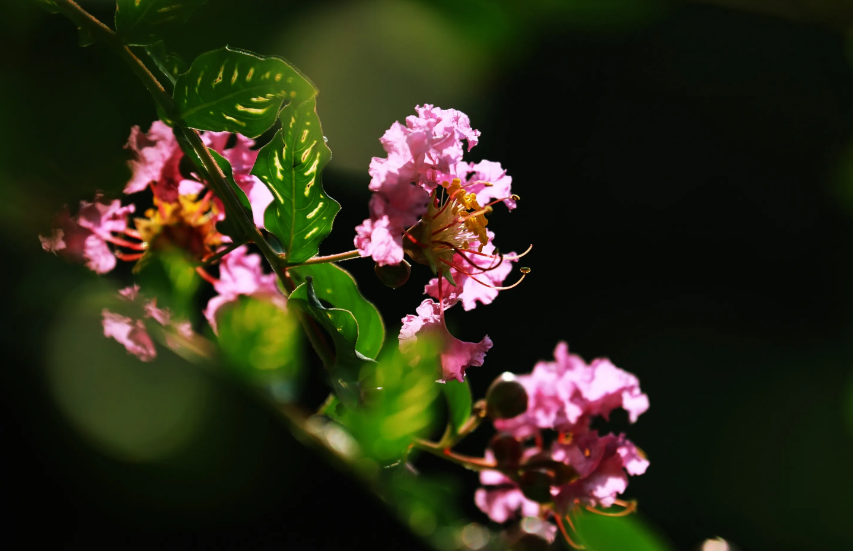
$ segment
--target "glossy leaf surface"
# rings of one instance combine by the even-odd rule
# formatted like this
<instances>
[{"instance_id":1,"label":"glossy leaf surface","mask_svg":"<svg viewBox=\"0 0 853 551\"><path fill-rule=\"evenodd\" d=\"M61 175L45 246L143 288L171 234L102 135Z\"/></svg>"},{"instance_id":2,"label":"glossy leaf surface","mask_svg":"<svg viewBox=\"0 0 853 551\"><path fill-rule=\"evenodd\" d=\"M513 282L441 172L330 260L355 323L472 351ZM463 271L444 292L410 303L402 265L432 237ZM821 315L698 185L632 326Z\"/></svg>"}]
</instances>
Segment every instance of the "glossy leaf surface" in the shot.
<instances>
[{"instance_id":1,"label":"glossy leaf surface","mask_svg":"<svg viewBox=\"0 0 853 551\"><path fill-rule=\"evenodd\" d=\"M288 263L295 264L307 260L318 253L319 245L331 231L334 218L340 209L340 205L323 191L321 173L331 157L331 152L325 142L319 118L316 111L316 101L312 98L301 103L292 102L281 111L282 129L273 137L272 141L261 149L252 173L263 181L272 192L274 200L266 210L264 221L266 229L275 235L281 243Z\"/></svg>"},{"instance_id":2,"label":"glossy leaf surface","mask_svg":"<svg viewBox=\"0 0 853 551\"><path fill-rule=\"evenodd\" d=\"M186 62L182 58L176 54L168 52L163 41L159 41L145 48L146 51L162 74L174 85L179 75L187 70Z\"/></svg>"},{"instance_id":3,"label":"glossy leaf surface","mask_svg":"<svg viewBox=\"0 0 853 551\"><path fill-rule=\"evenodd\" d=\"M189 70L178 77L175 85L174 98L178 115L191 127L200 130L236 132L252 138L257 137L271 127L275 122L282 104L286 100L294 104L303 102L317 94L314 85L295 68L280 58L262 56L228 47L199 55L193 62Z\"/></svg>"},{"instance_id":4,"label":"glossy leaf surface","mask_svg":"<svg viewBox=\"0 0 853 551\"><path fill-rule=\"evenodd\" d=\"M670 551L670 547L663 541L635 515L630 515L622 517L608 517L591 513L584 513L575 517L575 524L583 544L588 548L598 551Z\"/></svg>"},{"instance_id":5,"label":"glossy leaf surface","mask_svg":"<svg viewBox=\"0 0 853 551\"><path fill-rule=\"evenodd\" d=\"M423 436L436 419L435 400L440 392L435 381L436 359L425 347L422 353L430 355L429 359L424 358L415 366L411 366L406 358L397 352L381 359L372 372L362 380L363 403L355 407L345 407L343 414L344 423L360 443L364 453L382 464L394 461L404 456L414 436Z\"/></svg>"},{"instance_id":6,"label":"glossy leaf surface","mask_svg":"<svg viewBox=\"0 0 853 551\"><path fill-rule=\"evenodd\" d=\"M116 30L123 42L129 45L147 45L158 41L164 33L177 28L184 24L195 9L204 4L208 0L117 0L117 6L115 18Z\"/></svg>"},{"instance_id":7,"label":"glossy leaf surface","mask_svg":"<svg viewBox=\"0 0 853 551\"><path fill-rule=\"evenodd\" d=\"M467 379L463 382L453 380L449 381L441 387L447 401L448 409L448 424L452 432L456 434L469 418L472 410L472 394Z\"/></svg>"},{"instance_id":8,"label":"glossy leaf surface","mask_svg":"<svg viewBox=\"0 0 853 551\"><path fill-rule=\"evenodd\" d=\"M326 301L335 307L350 311L358 323L358 340L356 344L356 350L366 356L375 359L382 347L385 334L384 325L380 314L374 305L363 297L353 277L344 269L333 263L325 263L295 267L288 269L296 284L301 284L310 276L314 278L314 290L318 298Z\"/></svg>"},{"instance_id":9,"label":"glossy leaf surface","mask_svg":"<svg viewBox=\"0 0 853 551\"><path fill-rule=\"evenodd\" d=\"M314 290L313 279L309 276L306 281L292 292L288 300L289 307L299 308L314 319L330 336L335 349L335 362L331 369L332 382L336 394L347 406L358 402L360 392L358 382L362 368L376 362L357 351L356 344L358 337L358 324L351 312L338 308L326 308L319 300Z\"/></svg>"}]
</instances>

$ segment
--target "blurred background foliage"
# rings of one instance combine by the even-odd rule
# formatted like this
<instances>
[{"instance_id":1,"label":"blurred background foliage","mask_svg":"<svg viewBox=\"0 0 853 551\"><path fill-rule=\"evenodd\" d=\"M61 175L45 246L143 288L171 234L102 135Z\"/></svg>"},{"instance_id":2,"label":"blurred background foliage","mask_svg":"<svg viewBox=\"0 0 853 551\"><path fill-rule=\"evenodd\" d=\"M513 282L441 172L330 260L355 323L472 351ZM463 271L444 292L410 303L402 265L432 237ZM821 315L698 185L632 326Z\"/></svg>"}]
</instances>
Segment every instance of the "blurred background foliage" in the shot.
<instances>
[{"instance_id":1,"label":"blurred background foliage","mask_svg":"<svg viewBox=\"0 0 853 551\"><path fill-rule=\"evenodd\" d=\"M503 250L520 250L534 242L531 279L487 308L449 314L450 329L463 340L479 340L486 331L496 343L484 366L468 372L476 397L503 371L527 372L562 339L587 359L604 355L639 376L653 406L628 433L651 457L651 469L630 482L628 496L639 500L639 516L602 531L601 548L629 549L619 539L624 531L641 530L636 548L697 549L703 539L720 535L744 549L841 549L853 546L849 525L853 451L853 78L846 35L853 13L849 1L716 0L705 4L651 0L420 1L210 1L166 45L187 59L224 44L289 58L321 88L318 109L334 156L326 174L326 190L344 206L322 254L351 249L353 228L367 214L367 166L383 131L421 102L462 109L484 136L469 158L501 161L523 201L511 216L498 209L491 221ZM130 547L231 547L350 548L352 540L376 549L416 548L419 543L355 482L329 469L291 435L272 411L236 386L164 352L155 364L140 364L100 334L99 313L107 296L130 279L129 266L103 280L42 252L35 236L48 230L52 213L102 190L116 198L128 177L124 144L132 124L147 127L157 115L144 89L110 52L98 45L80 49L72 25L21 0L0 5L0 227L3 233L3 378L4 494L13 506L12 530L36 522L28 541L77 547L103 542ZM368 262L345 264L381 311L392 339L402 316L415 310L428 274L415 268L410 284L394 292L378 283ZM477 477L424 456L420 468L444 478L470 520L488 523L472 504ZM304 380L304 401L319 404L326 394L316 374ZM490 434L485 430L460 446L463 453L481 454ZM111 1L81 2L103 20L112 20ZM463 544L484 545L481 530L471 527ZM411 526L425 526L423 512L413 505ZM625 430L626 419L615 414L609 428Z\"/></svg>"}]
</instances>

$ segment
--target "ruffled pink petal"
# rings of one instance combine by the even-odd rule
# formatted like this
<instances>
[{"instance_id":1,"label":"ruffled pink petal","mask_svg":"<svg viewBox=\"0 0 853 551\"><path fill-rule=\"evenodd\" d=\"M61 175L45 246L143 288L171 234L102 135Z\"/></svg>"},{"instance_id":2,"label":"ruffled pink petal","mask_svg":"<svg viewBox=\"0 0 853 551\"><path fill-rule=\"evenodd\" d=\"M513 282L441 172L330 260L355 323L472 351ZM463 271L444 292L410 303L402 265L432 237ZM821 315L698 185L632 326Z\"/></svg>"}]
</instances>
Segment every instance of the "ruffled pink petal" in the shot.
<instances>
[{"instance_id":1,"label":"ruffled pink petal","mask_svg":"<svg viewBox=\"0 0 853 551\"><path fill-rule=\"evenodd\" d=\"M108 239L113 232L122 234L127 228L127 217L135 211L135 206L132 204L122 207L120 200L114 200L108 203L101 202L101 195L97 193L93 202L81 201L78 213L74 219L79 226L87 229L104 239Z\"/></svg>"},{"instance_id":2,"label":"ruffled pink petal","mask_svg":"<svg viewBox=\"0 0 853 551\"><path fill-rule=\"evenodd\" d=\"M440 358L442 369L442 376L441 381L445 382L453 379L463 382L467 367L482 365L486 354L493 344L490 338L486 336L478 343L471 343L462 341L452 336L447 329L441 314L442 310L453 305L445 302L443 306L427 298L417 309L417 315L407 315L403 320L403 326L399 334L400 350L405 353L410 352L416 345L419 338L435 339L441 347Z\"/></svg>"},{"instance_id":3,"label":"ruffled pink petal","mask_svg":"<svg viewBox=\"0 0 853 551\"><path fill-rule=\"evenodd\" d=\"M132 302L136 301L139 296L140 287L136 284L131 285L118 291L119 295L124 299L128 301Z\"/></svg>"},{"instance_id":4,"label":"ruffled pink petal","mask_svg":"<svg viewBox=\"0 0 853 551\"><path fill-rule=\"evenodd\" d=\"M353 242L362 257L372 257L375 262L381 266L386 265L397 265L403 260L404 254L402 243L402 228L392 228L388 216L375 220L367 219L360 225L356 227L356 236Z\"/></svg>"},{"instance_id":5,"label":"ruffled pink petal","mask_svg":"<svg viewBox=\"0 0 853 551\"><path fill-rule=\"evenodd\" d=\"M85 266L96 273L103 274L108 272L115 268L116 262L116 258L103 239L93 233L87 237L84 242L83 253L83 258L85 262Z\"/></svg>"},{"instance_id":6,"label":"ruffled pink petal","mask_svg":"<svg viewBox=\"0 0 853 551\"><path fill-rule=\"evenodd\" d=\"M475 184L466 186L466 190L476 194L478 202L483 205L497 199L504 199L504 204L511 210L517 207L515 200L511 199L512 193L511 189L512 179L498 162L484 160L479 163L469 165L472 172L467 179L468 183L477 182L489 182L493 186L487 186L483 184Z\"/></svg>"},{"instance_id":7,"label":"ruffled pink petal","mask_svg":"<svg viewBox=\"0 0 853 551\"><path fill-rule=\"evenodd\" d=\"M268 297L275 304L281 308L286 308L286 300L278 288L275 274L265 274L262 269L262 258L256 254L248 254L247 246L241 246L225 256L220 263L220 277L214 287L218 294L209 301L204 311L204 315L216 333L217 329L216 316L221 307L236 300L241 295L247 296Z\"/></svg>"},{"instance_id":8,"label":"ruffled pink petal","mask_svg":"<svg viewBox=\"0 0 853 551\"><path fill-rule=\"evenodd\" d=\"M160 121L155 121L147 134L140 131L139 126L134 126L131 130L131 134L125 147L134 153L134 158L127 163L133 174L124 189L124 193L130 194L142 191L150 184L157 183L154 194L169 202L176 199L178 183L181 179L178 165L182 154L171 128Z\"/></svg>"},{"instance_id":9,"label":"ruffled pink petal","mask_svg":"<svg viewBox=\"0 0 853 551\"><path fill-rule=\"evenodd\" d=\"M156 358L156 350L150 336L147 332L142 320L135 320L109 311L105 308L102 312L103 319L102 323L105 337L114 339L125 347L128 352L146 363Z\"/></svg>"},{"instance_id":10,"label":"ruffled pink petal","mask_svg":"<svg viewBox=\"0 0 853 551\"><path fill-rule=\"evenodd\" d=\"M475 493L475 503L479 509L489 516L492 521L502 523L519 516L539 516L539 504L526 498L518 487L499 487L497 488L479 488Z\"/></svg>"}]
</instances>

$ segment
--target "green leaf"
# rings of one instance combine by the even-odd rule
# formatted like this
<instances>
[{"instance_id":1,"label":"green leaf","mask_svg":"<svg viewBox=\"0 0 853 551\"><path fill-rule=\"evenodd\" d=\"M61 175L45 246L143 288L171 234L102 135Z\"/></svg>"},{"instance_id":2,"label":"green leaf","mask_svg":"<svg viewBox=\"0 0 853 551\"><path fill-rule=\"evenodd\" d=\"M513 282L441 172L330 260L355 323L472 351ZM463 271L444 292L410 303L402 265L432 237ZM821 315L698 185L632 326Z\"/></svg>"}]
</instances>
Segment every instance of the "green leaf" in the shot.
<instances>
[{"instance_id":1,"label":"green leaf","mask_svg":"<svg viewBox=\"0 0 853 551\"><path fill-rule=\"evenodd\" d=\"M584 513L574 516L574 521L582 542L588 549L596 551L669 551L670 547L663 541L635 515L620 517L610 517L589 513Z\"/></svg>"},{"instance_id":2,"label":"green leaf","mask_svg":"<svg viewBox=\"0 0 853 551\"><path fill-rule=\"evenodd\" d=\"M244 215L250 220L253 220L251 205L245 193L236 183L230 163L218 153L212 149L208 149L211 156L217 163L222 170L226 180L236 195L240 204L244 211ZM219 232L237 239L242 239L242 231L240 227L236 222L236 216L231 215L234 213L226 213L226 218L217 224L217 228Z\"/></svg>"},{"instance_id":3,"label":"green leaf","mask_svg":"<svg viewBox=\"0 0 853 551\"><path fill-rule=\"evenodd\" d=\"M117 0L115 19L116 30L123 42L129 45L143 46L151 44L159 40L163 33L173 30L183 25L194 10L204 4L208 0Z\"/></svg>"},{"instance_id":4,"label":"green leaf","mask_svg":"<svg viewBox=\"0 0 853 551\"><path fill-rule=\"evenodd\" d=\"M159 41L145 48L148 54L157 67L170 82L174 86L177 78L180 74L186 72L187 68L186 62L182 58L176 54L168 52L163 41Z\"/></svg>"},{"instance_id":5,"label":"green leaf","mask_svg":"<svg viewBox=\"0 0 853 551\"><path fill-rule=\"evenodd\" d=\"M55 14L60 13L58 8L53 0L36 0L36 4L37 4L50 13Z\"/></svg>"},{"instance_id":6,"label":"green leaf","mask_svg":"<svg viewBox=\"0 0 853 551\"><path fill-rule=\"evenodd\" d=\"M458 434L460 429L471 416L472 408L472 394L467 379L463 382L452 380L441 386L447 402L448 408L448 425L453 434Z\"/></svg>"},{"instance_id":7,"label":"green leaf","mask_svg":"<svg viewBox=\"0 0 853 551\"><path fill-rule=\"evenodd\" d=\"M356 407L346 406L343 412L343 422L357 440L365 454L382 464L400 459L407 451L413 437L421 436L431 428L436 417L434 405L439 392L435 378L437 357L428 350L422 350L430 356L428 361L421 361L415 366L409 365L408 359L397 352L390 354L379 362L362 380L363 403Z\"/></svg>"},{"instance_id":8,"label":"green leaf","mask_svg":"<svg viewBox=\"0 0 853 551\"><path fill-rule=\"evenodd\" d=\"M352 405L358 402L360 397L359 378L363 367L376 363L356 350L359 330L357 321L351 312L338 308L327 308L320 302L313 288L313 278L308 276L305 283L298 286L291 294L288 300L289 306L299 308L308 314L326 330L332 339L335 350L335 362L331 369L332 384L335 392L344 404Z\"/></svg>"},{"instance_id":9,"label":"green leaf","mask_svg":"<svg viewBox=\"0 0 853 551\"><path fill-rule=\"evenodd\" d=\"M190 127L202 130L236 132L254 139L270 128L275 122L283 101L288 100L293 104L299 104L316 95L317 91L313 84L295 68L280 58L260 56L252 53L226 47L200 55L193 62L189 71L178 76L175 86L174 97L178 114Z\"/></svg>"},{"instance_id":10,"label":"green leaf","mask_svg":"<svg viewBox=\"0 0 853 551\"><path fill-rule=\"evenodd\" d=\"M334 218L340 209L340 205L326 194L322 186L321 172L331 157L331 151L326 145L316 107L315 99L311 98L301 103L291 102L281 113L282 128L260 152L251 174L260 178L272 192L274 199L265 212L264 222L266 229L275 235L282 244L287 263L298 264L318 254L319 245L331 231Z\"/></svg>"},{"instance_id":11,"label":"green leaf","mask_svg":"<svg viewBox=\"0 0 853 551\"><path fill-rule=\"evenodd\" d=\"M375 359L382 347L385 335L384 325L380 314L374 305L362 296L354 279L347 271L333 263L326 263L293 267L288 270L297 285L303 283L309 276L314 278L314 289L318 298L326 301L335 307L350 311L357 321L359 333L356 345L356 350L365 356Z\"/></svg>"},{"instance_id":12,"label":"green leaf","mask_svg":"<svg viewBox=\"0 0 853 551\"><path fill-rule=\"evenodd\" d=\"M157 307L168 308L178 318L190 319L196 314L195 301L195 296L201 281L195 269L196 264L187 257L185 251L173 247L165 250L149 250L134 269L140 286L153 297L157 297Z\"/></svg>"},{"instance_id":13,"label":"green leaf","mask_svg":"<svg viewBox=\"0 0 853 551\"><path fill-rule=\"evenodd\" d=\"M302 361L299 340L301 332L298 321L271 301L242 296L237 300L221 308L217 315L218 340L224 358L235 374L245 381L267 388L277 399L288 401L295 398Z\"/></svg>"}]
</instances>

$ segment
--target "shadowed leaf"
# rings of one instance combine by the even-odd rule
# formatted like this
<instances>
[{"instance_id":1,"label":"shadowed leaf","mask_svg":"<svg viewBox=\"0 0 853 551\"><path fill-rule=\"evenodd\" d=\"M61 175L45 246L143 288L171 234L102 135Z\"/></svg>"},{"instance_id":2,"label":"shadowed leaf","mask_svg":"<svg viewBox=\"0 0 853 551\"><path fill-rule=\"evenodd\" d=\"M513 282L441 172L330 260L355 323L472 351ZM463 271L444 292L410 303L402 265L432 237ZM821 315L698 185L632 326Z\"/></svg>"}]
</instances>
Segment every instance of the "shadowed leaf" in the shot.
<instances>
[{"instance_id":1,"label":"shadowed leaf","mask_svg":"<svg viewBox=\"0 0 853 551\"><path fill-rule=\"evenodd\" d=\"M335 307L350 311L358 323L358 340L356 346L356 350L366 356L375 359L382 347L385 334L384 326L381 316L375 306L361 295L355 280L348 272L335 264L329 263L295 267L288 269L296 284L301 284L310 276L314 278L314 289L318 298L326 301Z\"/></svg>"},{"instance_id":2,"label":"shadowed leaf","mask_svg":"<svg viewBox=\"0 0 853 551\"><path fill-rule=\"evenodd\" d=\"M160 39L164 33L179 27L185 23L193 11L204 4L208 0L117 0L115 22L117 33L125 44L142 46L152 44Z\"/></svg>"},{"instance_id":3,"label":"shadowed leaf","mask_svg":"<svg viewBox=\"0 0 853 551\"><path fill-rule=\"evenodd\" d=\"M463 382L452 380L441 386L447 401L449 414L448 419L448 425L455 435L469 418L472 410L472 394L467 379Z\"/></svg>"}]
</instances>

